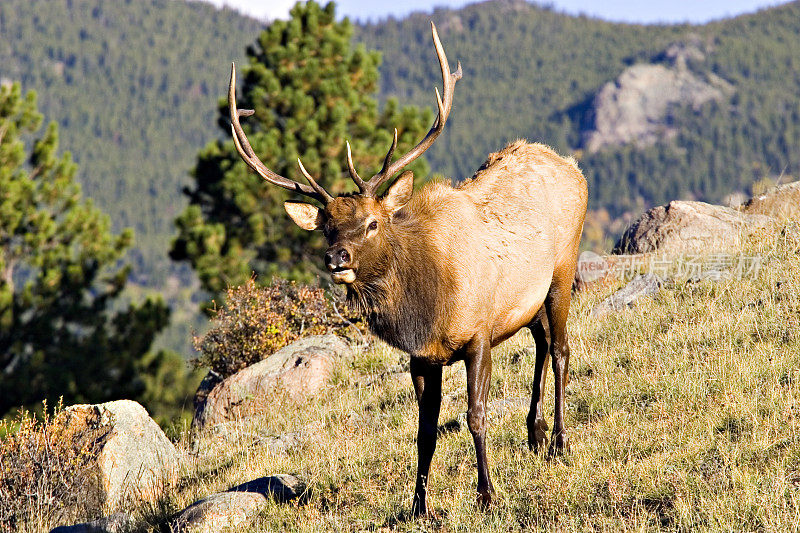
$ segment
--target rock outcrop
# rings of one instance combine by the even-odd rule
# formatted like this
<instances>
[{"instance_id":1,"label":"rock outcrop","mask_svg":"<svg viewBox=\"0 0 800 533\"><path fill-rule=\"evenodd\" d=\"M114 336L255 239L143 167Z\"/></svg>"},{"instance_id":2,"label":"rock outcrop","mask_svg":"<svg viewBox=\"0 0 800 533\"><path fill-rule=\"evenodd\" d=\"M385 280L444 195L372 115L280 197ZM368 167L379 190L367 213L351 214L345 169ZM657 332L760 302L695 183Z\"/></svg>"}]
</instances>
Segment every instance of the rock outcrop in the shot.
<instances>
[{"instance_id":1,"label":"rock outcrop","mask_svg":"<svg viewBox=\"0 0 800 533\"><path fill-rule=\"evenodd\" d=\"M757 214L770 216L780 220L791 219L800 219L800 181L797 181L776 187L760 195L753 197L742 206L741 211L747 214Z\"/></svg>"},{"instance_id":2,"label":"rock outcrop","mask_svg":"<svg viewBox=\"0 0 800 533\"><path fill-rule=\"evenodd\" d=\"M615 81L605 84L594 97L590 111L591 125L583 134L583 145L588 152L595 152L607 146L616 146L633 143L639 146L646 146L675 135L676 130L669 125L669 117L673 107L689 107L696 109L713 100L722 100L734 90L729 83L710 73L699 74L690 69L686 64L699 64L706 57L699 43L676 43L667 48L660 56L657 63L644 63L631 66L623 71Z\"/></svg>"},{"instance_id":3,"label":"rock outcrop","mask_svg":"<svg viewBox=\"0 0 800 533\"><path fill-rule=\"evenodd\" d=\"M703 253L734 248L740 245L743 237L759 229L768 227L774 223L774 219L764 215L737 211L731 208L694 201L673 201L666 205L653 208L643 214L624 232L615 245L612 254L635 254L657 252L670 254L689 253Z\"/></svg>"},{"instance_id":4,"label":"rock outcrop","mask_svg":"<svg viewBox=\"0 0 800 533\"><path fill-rule=\"evenodd\" d=\"M307 337L281 349L260 362L250 366L216 384L210 392L201 386L204 399L196 402L193 426L200 428L239 419L268 408L271 396L276 393L285 394L297 401L315 395L327 382L338 360L351 355L351 350L345 341L334 335Z\"/></svg>"},{"instance_id":5,"label":"rock outcrop","mask_svg":"<svg viewBox=\"0 0 800 533\"><path fill-rule=\"evenodd\" d=\"M98 501L103 512L110 513L126 509L130 504L158 498L167 484L175 481L179 465L179 458L174 446L141 405L128 399L93 405L77 405L66 408L59 416L60 420L76 438L92 438L96 443L92 468L95 472L91 486L84 487L88 498Z\"/></svg>"}]
</instances>

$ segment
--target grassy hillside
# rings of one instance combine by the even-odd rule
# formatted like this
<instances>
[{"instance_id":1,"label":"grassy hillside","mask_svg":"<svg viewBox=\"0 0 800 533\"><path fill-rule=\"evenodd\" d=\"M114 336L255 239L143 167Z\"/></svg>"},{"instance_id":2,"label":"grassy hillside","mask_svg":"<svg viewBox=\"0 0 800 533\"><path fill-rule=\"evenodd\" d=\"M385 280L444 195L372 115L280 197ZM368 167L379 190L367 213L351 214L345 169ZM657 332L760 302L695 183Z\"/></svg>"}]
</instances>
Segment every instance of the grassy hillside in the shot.
<instances>
[{"instance_id":1,"label":"grassy hillside","mask_svg":"<svg viewBox=\"0 0 800 533\"><path fill-rule=\"evenodd\" d=\"M259 451L256 438L244 428L237 443L221 447L196 471L193 483L172 501L180 506L206 493L267 473L294 472L308 480L313 491L307 506L272 507L252 530L324 531L370 529L468 531L540 530L545 531L639 530L698 531L795 530L800 519L800 418L796 415L800 383L800 340L800 232L795 224L779 234L760 235L742 253L763 255L766 263L756 278L716 283L677 283L638 308L602 319L591 318L588 311L613 288L576 294L569 323L572 351L566 422L571 438L571 452L562 459L547 461L526 451L525 409L511 409L491 419L488 432L490 466L499 502L490 514L477 513L474 503L476 477L472 439L467 429L452 431L466 407L465 380L461 363L446 369L440 436L428 486L435 517L419 522L408 519L416 457L415 443L417 410L410 381L406 374L364 385L360 374L381 371L404 358L387 351L361 353L341 374L325 398L295 410L288 406L251 426L263 434L278 434L321 423L320 437L296 453L277 457ZM495 349L490 400L529 398L533 367L529 334L523 333ZM546 411L552 408L552 387L546 393Z\"/></svg>"},{"instance_id":2,"label":"grassy hillside","mask_svg":"<svg viewBox=\"0 0 800 533\"><path fill-rule=\"evenodd\" d=\"M380 344L340 363L329 387L319 398L295 405L283 396L268 397L263 416L242 420L196 436L185 433L179 444L188 457L180 481L157 505L143 505L136 510L142 530L158 530L176 512L200 498L265 475L292 473L305 479L311 490L307 504L269 505L249 531L352 531L375 530L509 531L526 530L555 531L795 531L800 520L800 418L797 411L800 380L800 228L791 223L778 232L758 234L741 252L763 257L763 265L757 275L740 280L673 283L636 308L598 319L590 317L590 309L616 287L601 287L575 295L568 325L571 337L570 383L567 388L566 428L570 433L571 451L560 459L546 460L527 451L525 421L534 363L527 331L494 349L487 442L491 472L499 498L488 514L476 511L474 449L462 415L467 408L463 364L445 368L440 434L428 485L432 517L414 521L409 515L415 470L417 409L408 373L394 373L408 358ZM273 436L296 432L311 434L309 441L285 454L271 448ZM552 385L545 395L546 417L552 421Z\"/></svg>"}]
</instances>

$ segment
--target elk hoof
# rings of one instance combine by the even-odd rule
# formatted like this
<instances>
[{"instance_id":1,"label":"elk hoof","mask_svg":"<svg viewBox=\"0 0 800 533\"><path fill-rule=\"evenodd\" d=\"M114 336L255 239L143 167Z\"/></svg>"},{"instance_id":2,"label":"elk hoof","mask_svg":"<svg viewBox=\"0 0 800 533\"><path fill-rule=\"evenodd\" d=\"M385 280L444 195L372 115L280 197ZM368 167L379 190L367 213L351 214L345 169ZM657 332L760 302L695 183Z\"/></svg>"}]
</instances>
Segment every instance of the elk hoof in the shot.
<instances>
[{"instance_id":1,"label":"elk hoof","mask_svg":"<svg viewBox=\"0 0 800 533\"><path fill-rule=\"evenodd\" d=\"M487 511L490 507L492 503L494 494L492 489L483 492L479 491L478 492L476 500L477 506L480 511Z\"/></svg>"},{"instance_id":2,"label":"elk hoof","mask_svg":"<svg viewBox=\"0 0 800 533\"><path fill-rule=\"evenodd\" d=\"M413 517L416 518L427 515L428 511L427 506L425 500L421 500L415 497L412 506L411 512Z\"/></svg>"},{"instance_id":3,"label":"elk hoof","mask_svg":"<svg viewBox=\"0 0 800 533\"><path fill-rule=\"evenodd\" d=\"M567 434L562 433L553 436L553 439L548 450L548 456L551 457L562 456L566 454L570 451L568 439Z\"/></svg>"},{"instance_id":4,"label":"elk hoof","mask_svg":"<svg viewBox=\"0 0 800 533\"><path fill-rule=\"evenodd\" d=\"M547 449L548 440L547 436L548 426L544 419L537 419L533 425L529 427L528 436L528 449L537 454L542 450Z\"/></svg>"}]
</instances>

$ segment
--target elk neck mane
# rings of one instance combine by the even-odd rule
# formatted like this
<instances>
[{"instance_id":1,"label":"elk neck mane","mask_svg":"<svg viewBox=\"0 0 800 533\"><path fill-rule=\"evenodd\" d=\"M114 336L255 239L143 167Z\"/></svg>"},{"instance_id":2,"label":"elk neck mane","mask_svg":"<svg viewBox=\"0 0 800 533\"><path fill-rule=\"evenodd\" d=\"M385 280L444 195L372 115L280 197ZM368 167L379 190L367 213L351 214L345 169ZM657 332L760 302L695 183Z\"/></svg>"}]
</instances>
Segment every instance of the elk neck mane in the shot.
<instances>
[{"instance_id":1,"label":"elk neck mane","mask_svg":"<svg viewBox=\"0 0 800 533\"><path fill-rule=\"evenodd\" d=\"M395 215L388 240L386 269L379 277L369 280L357 280L349 286L347 292L348 302L359 310L366 319L373 333L389 344L412 354L417 354L439 334L447 300L447 275L445 265L441 265L433 248L431 233L436 229L431 227L430 218L424 211L426 187Z\"/></svg>"}]
</instances>

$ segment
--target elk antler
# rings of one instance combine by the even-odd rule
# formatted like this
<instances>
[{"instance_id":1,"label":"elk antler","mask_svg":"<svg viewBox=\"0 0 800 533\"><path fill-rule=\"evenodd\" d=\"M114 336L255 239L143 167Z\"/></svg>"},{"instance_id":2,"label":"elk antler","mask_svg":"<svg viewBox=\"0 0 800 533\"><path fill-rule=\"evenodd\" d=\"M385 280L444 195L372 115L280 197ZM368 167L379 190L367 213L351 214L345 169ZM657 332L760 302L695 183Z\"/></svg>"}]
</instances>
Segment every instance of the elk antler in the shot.
<instances>
[{"instance_id":1,"label":"elk antler","mask_svg":"<svg viewBox=\"0 0 800 533\"><path fill-rule=\"evenodd\" d=\"M301 172L308 181L310 186L295 182L277 174L268 169L255 154L239 122L239 116L249 116L253 114L254 110L237 109L235 92L236 78L235 64L232 62L232 66L228 96L228 102L231 121L233 140L237 151L246 164L268 182L281 187L310 197L320 201L324 206L334 199L323 187L316 182L306 170L298 157L298 164Z\"/></svg>"},{"instance_id":2,"label":"elk antler","mask_svg":"<svg viewBox=\"0 0 800 533\"><path fill-rule=\"evenodd\" d=\"M392 164L391 160L398 141L397 130L395 129L392 144L385 158L382 169L365 183L358 175L353 167L348 144L348 165L351 176L365 196L375 196L379 187L386 181L425 152L433 143L442 131L451 110L453 97L454 85L462 76L461 64L458 62L456 71L451 74L448 61L434 24L431 20L431 30L434 45L442 72L444 101L440 96L438 88L435 88L438 110L438 116L430 130L422 140L412 149Z\"/></svg>"}]
</instances>

